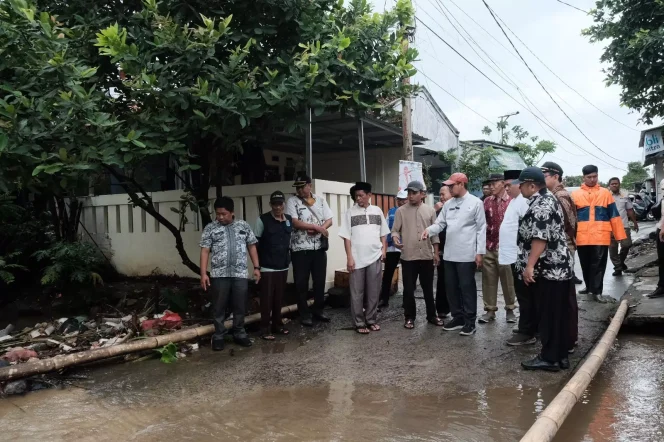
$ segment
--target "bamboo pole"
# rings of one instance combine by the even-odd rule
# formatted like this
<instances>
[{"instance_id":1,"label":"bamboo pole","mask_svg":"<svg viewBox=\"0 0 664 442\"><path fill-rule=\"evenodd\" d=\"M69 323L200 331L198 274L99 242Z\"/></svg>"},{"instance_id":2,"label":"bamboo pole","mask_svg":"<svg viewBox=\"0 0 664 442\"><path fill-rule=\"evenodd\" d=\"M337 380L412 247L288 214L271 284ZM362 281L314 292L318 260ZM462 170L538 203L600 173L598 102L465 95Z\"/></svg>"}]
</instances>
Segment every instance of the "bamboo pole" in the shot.
<instances>
[{"instance_id":1,"label":"bamboo pole","mask_svg":"<svg viewBox=\"0 0 664 442\"><path fill-rule=\"evenodd\" d=\"M542 413L521 440L521 442L548 442L553 439L574 406L579 400L605 359L619 331L628 309L627 301L623 299L609 326L602 337L586 360L576 373Z\"/></svg>"},{"instance_id":2,"label":"bamboo pole","mask_svg":"<svg viewBox=\"0 0 664 442\"><path fill-rule=\"evenodd\" d=\"M190 340L214 333L214 325L208 325L182 330L172 333L150 337L137 341L107 347L84 351L72 354L55 356L51 358L0 368L0 382L11 380L62 369L68 367L140 351L153 349L164 346L171 342L176 343ZM250 324L260 321L261 313L256 313L245 318L245 324ZM282 314L297 312L297 304L282 307ZM232 321L228 320L224 323L227 328L232 327ZM312 305L314 300L309 300L307 304Z\"/></svg>"}]
</instances>

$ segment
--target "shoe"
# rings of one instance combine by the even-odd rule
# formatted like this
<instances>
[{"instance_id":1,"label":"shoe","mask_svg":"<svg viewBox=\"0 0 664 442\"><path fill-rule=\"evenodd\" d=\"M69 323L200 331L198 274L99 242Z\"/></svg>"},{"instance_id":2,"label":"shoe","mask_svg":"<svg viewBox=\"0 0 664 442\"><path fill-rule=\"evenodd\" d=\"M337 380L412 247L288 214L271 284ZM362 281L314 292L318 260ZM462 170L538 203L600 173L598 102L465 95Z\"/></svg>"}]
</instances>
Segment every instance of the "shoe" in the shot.
<instances>
[{"instance_id":1,"label":"shoe","mask_svg":"<svg viewBox=\"0 0 664 442\"><path fill-rule=\"evenodd\" d=\"M239 345L243 347L251 347L253 343L252 342L247 336L239 338L234 337L234 342Z\"/></svg>"},{"instance_id":2,"label":"shoe","mask_svg":"<svg viewBox=\"0 0 664 442\"><path fill-rule=\"evenodd\" d=\"M612 276L622 276L622 270L615 270L612 274Z\"/></svg>"},{"instance_id":3,"label":"shoe","mask_svg":"<svg viewBox=\"0 0 664 442\"><path fill-rule=\"evenodd\" d=\"M656 290L646 296L649 298L656 298L663 297L664 295L664 288L662 287L657 287Z\"/></svg>"},{"instance_id":4,"label":"shoe","mask_svg":"<svg viewBox=\"0 0 664 442\"><path fill-rule=\"evenodd\" d=\"M488 323L495 320L495 312L491 311L489 311L484 314L478 318L478 322L481 323Z\"/></svg>"},{"instance_id":5,"label":"shoe","mask_svg":"<svg viewBox=\"0 0 664 442\"><path fill-rule=\"evenodd\" d=\"M450 331L458 330L463 328L464 326L464 321L462 318L458 318L454 319L454 318L444 324L443 329L443 330Z\"/></svg>"},{"instance_id":6,"label":"shoe","mask_svg":"<svg viewBox=\"0 0 664 442\"><path fill-rule=\"evenodd\" d=\"M300 320L300 321L302 325L308 327L312 327L313 325L312 319L310 318L304 318Z\"/></svg>"},{"instance_id":7,"label":"shoe","mask_svg":"<svg viewBox=\"0 0 664 442\"><path fill-rule=\"evenodd\" d=\"M513 310L507 310L506 313L506 322L509 323L516 323L517 321L516 315L515 314Z\"/></svg>"},{"instance_id":8,"label":"shoe","mask_svg":"<svg viewBox=\"0 0 664 442\"><path fill-rule=\"evenodd\" d=\"M449 311L448 313L439 313L438 316L439 318L444 320L447 319L448 319L449 315Z\"/></svg>"},{"instance_id":9,"label":"shoe","mask_svg":"<svg viewBox=\"0 0 664 442\"><path fill-rule=\"evenodd\" d=\"M535 344L537 340L534 336L529 336L525 334L518 333L514 335L514 336L507 340L506 344L510 346L517 346L530 345Z\"/></svg>"},{"instance_id":10,"label":"shoe","mask_svg":"<svg viewBox=\"0 0 664 442\"><path fill-rule=\"evenodd\" d=\"M212 340L212 350L215 351L223 351L225 346L225 343L223 339L218 339L220 340Z\"/></svg>"},{"instance_id":11,"label":"shoe","mask_svg":"<svg viewBox=\"0 0 664 442\"><path fill-rule=\"evenodd\" d=\"M519 333L519 328L517 327L519 326L515 327L512 329L512 333L515 334Z\"/></svg>"},{"instance_id":12,"label":"shoe","mask_svg":"<svg viewBox=\"0 0 664 442\"><path fill-rule=\"evenodd\" d=\"M318 313L320 314L314 314L313 317L321 322L328 323L332 320L329 317L323 313Z\"/></svg>"},{"instance_id":13,"label":"shoe","mask_svg":"<svg viewBox=\"0 0 664 442\"><path fill-rule=\"evenodd\" d=\"M556 362L553 363L543 360L539 355L531 360L521 362L522 367L527 370L541 370L554 372L558 372L560 369L560 365Z\"/></svg>"},{"instance_id":14,"label":"shoe","mask_svg":"<svg viewBox=\"0 0 664 442\"><path fill-rule=\"evenodd\" d=\"M583 283L583 281L582 280L575 276L574 275L573 281L575 285L578 285Z\"/></svg>"},{"instance_id":15,"label":"shoe","mask_svg":"<svg viewBox=\"0 0 664 442\"><path fill-rule=\"evenodd\" d=\"M560 361L560 368L565 370L570 368L569 358L565 358Z\"/></svg>"},{"instance_id":16,"label":"shoe","mask_svg":"<svg viewBox=\"0 0 664 442\"><path fill-rule=\"evenodd\" d=\"M590 290L586 287L585 288L579 291L578 293L583 295L590 294L591 294Z\"/></svg>"},{"instance_id":17,"label":"shoe","mask_svg":"<svg viewBox=\"0 0 664 442\"><path fill-rule=\"evenodd\" d=\"M476 327L473 325L467 324L465 325L464 325L460 333L458 333L462 336L470 336L476 333Z\"/></svg>"},{"instance_id":18,"label":"shoe","mask_svg":"<svg viewBox=\"0 0 664 442\"><path fill-rule=\"evenodd\" d=\"M628 270L628 267L623 263L621 267L621 270L624 272Z\"/></svg>"}]
</instances>

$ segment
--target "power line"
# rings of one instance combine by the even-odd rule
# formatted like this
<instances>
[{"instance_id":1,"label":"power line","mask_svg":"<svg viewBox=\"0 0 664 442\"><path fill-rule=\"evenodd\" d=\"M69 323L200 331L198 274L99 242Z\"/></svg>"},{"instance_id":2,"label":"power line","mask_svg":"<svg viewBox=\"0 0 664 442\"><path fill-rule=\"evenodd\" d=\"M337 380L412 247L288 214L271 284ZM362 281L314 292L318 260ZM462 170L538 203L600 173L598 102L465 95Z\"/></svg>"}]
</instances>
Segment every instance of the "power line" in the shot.
<instances>
[{"instance_id":1,"label":"power line","mask_svg":"<svg viewBox=\"0 0 664 442\"><path fill-rule=\"evenodd\" d=\"M576 89L570 85L557 74L532 50L528 46L509 26L503 19L496 15L498 19L510 32L540 63L560 81L567 87L589 104L604 115L619 124L635 132L640 132L640 131L618 120L603 110L593 103Z\"/></svg>"},{"instance_id":2,"label":"power line","mask_svg":"<svg viewBox=\"0 0 664 442\"><path fill-rule=\"evenodd\" d=\"M525 107L527 107L516 99L492 79L486 75L483 71L478 68L457 50L437 33L428 25L418 17L415 19L424 26L435 36L466 62L505 94L518 104ZM527 110L537 119L544 122L549 127L573 145L577 147L591 156L608 165L611 167L624 171L625 169L614 165L596 156L569 138L547 122L546 122L529 109Z\"/></svg>"},{"instance_id":3,"label":"power line","mask_svg":"<svg viewBox=\"0 0 664 442\"><path fill-rule=\"evenodd\" d=\"M539 79L515 46L498 20L494 12L487 3L486 0L482 0L482 1L492 16L494 20L526 66L541 87L546 93L558 108L579 132L598 150L614 160L626 163L626 161L621 160L611 155L602 149L591 140L571 118L549 92Z\"/></svg>"},{"instance_id":4,"label":"power line","mask_svg":"<svg viewBox=\"0 0 664 442\"><path fill-rule=\"evenodd\" d=\"M577 7L573 5L568 3L561 0L556 0L560 3L570 7L577 10L585 13L586 14L590 14L589 11L586 11Z\"/></svg>"},{"instance_id":5,"label":"power line","mask_svg":"<svg viewBox=\"0 0 664 442\"><path fill-rule=\"evenodd\" d=\"M499 16L498 18L510 32L538 61L562 83L598 111L615 122L635 132L640 132L640 131L618 120L597 106L577 90L570 85L557 74L533 51L526 44ZM495 41L513 57L517 59L519 58L510 50L491 33L489 32L479 23L453 0L448 0L486 34ZM573 107L568 103L558 94L555 94L571 108Z\"/></svg>"},{"instance_id":6,"label":"power line","mask_svg":"<svg viewBox=\"0 0 664 442\"><path fill-rule=\"evenodd\" d=\"M480 117L487 121L491 124L495 123L486 117L479 113L459 99L454 95L441 86L435 81L421 70L418 70L418 73L422 74L424 77L430 81L440 89L462 105L467 108Z\"/></svg>"}]
</instances>

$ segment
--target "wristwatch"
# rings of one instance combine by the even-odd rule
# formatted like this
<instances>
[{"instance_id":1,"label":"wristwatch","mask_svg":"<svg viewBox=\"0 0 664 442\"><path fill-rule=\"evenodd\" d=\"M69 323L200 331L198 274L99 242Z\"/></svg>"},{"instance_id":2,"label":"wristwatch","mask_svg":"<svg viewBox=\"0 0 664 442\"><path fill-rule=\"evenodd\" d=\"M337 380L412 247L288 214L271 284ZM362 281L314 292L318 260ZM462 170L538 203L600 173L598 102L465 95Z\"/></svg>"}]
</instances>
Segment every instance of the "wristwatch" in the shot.
<instances>
[{"instance_id":1,"label":"wristwatch","mask_svg":"<svg viewBox=\"0 0 664 442\"><path fill-rule=\"evenodd\" d=\"M262 267L258 266L253 268L256 270L259 270L260 272L261 268Z\"/></svg>"}]
</instances>

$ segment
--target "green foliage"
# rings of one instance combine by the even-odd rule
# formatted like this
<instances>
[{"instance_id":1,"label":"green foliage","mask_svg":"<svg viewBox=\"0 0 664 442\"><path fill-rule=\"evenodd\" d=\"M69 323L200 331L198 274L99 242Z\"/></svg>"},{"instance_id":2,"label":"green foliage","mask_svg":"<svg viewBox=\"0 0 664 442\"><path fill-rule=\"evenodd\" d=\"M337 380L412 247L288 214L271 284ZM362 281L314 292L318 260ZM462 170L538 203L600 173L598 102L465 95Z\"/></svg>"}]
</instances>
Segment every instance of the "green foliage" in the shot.
<instances>
[{"instance_id":1,"label":"green foliage","mask_svg":"<svg viewBox=\"0 0 664 442\"><path fill-rule=\"evenodd\" d=\"M178 348L174 343L170 342L165 346L155 350L156 351L161 354L161 359L160 357L161 362L166 363L172 363L177 361L177 354Z\"/></svg>"},{"instance_id":2,"label":"green foliage","mask_svg":"<svg viewBox=\"0 0 664 442\"><path fill-rule=\"evenodd\" d=\"M641 164L643 163L636 161L638 162L629 162L627 165L628 172L624 175L621 181L621 184L623 188L631 190L633 189L635 184L641 184L649 177L649 173L647 169Z\"/></svg>"},{"instance_id":3,"label":"green foliage","mask_svg":"<svg viewBox=\"0 0 664 442\"><path fill-rule=\"evenodd\" d=\"M564 183L566 187L580 187L583 183L583 176L581 175L573 175L571 176L565 176L564 179Z\"/></svg>"},{"instance_id":4,"label":"green foliage","mask_svg":"<svg viewBox=\"0 0 664 442\"><path fill-rule=\"evenodd\" d=\"M42 285L61 289L69 285L97 285L104 284L100 272L106 261L94 245L81 241L72 243L59 240L47 249L35 253L35 257L40 261L46 261L48 264L44 270L41 280Z\"/></svg>"},{"instance_id":5,"label":"green foliage","mask_svg":"<svg viewBox=\"0 0 664 442\"><path fill-rule=\"evenodd\" d=\"M541 140L536 136L530 136L529 132L518 125L513 126L511 130L507 129L507 120L502 120L497 123L497 129L501 131L501 144L508 144L512 143L513 146L518 148L518 152L528 167L535 165L542 159L545 154L555 152L556 148L555 142L547 140ZM488 136L492 135L492 129L486 126L482 129L482 133Z\"/></svg>"},{"instance_id":6,"label":"green foliage","mask_svg":"<svg viewBox=\"0 0 664 442\"><path fill-rule=\"evenodd\" d=\"M661 56L664 45L664 3L660 0L651 1L631 0L598 0L591 14L595 24L583 31L583 35L588 36L591 42L601 42L605 48L600 60L605 64L606 86L618 85L622 88L621 97L622 105L638 111L646 124L652 124L653 119L664 116L664 64Z\"/></svg>"},{"instance_id":7,"label":"green foliage","mask_svg":"<svg viewBox=\"0 0 664 442\"><path fill-rule=\"evenodd\" d=\"M440 153L441 160L449 164L453 164L453 172L459 171L465 173L469 180L468 188L471 192L481 190L481 183L490 173L503 171L491 166L493 157L495 153L494 148L485 148L469 143L461 142L461 154L458 158L455 153Z\"/></svg>"},{"instance_id":8,"label":"green foliage","mask_svg":"<svg viewBox=\"0 0 664 442\"><path fill-rule=\"evenodd\" d=\"M15 259L20 256L20 253L13 253L6 256L0 256L0 279L7 284L9 284L15 281L15 277L14 273L17 271L27 271L27 267L17 264L13 264L9 262Z\"/></svg>"}]
</instances>

